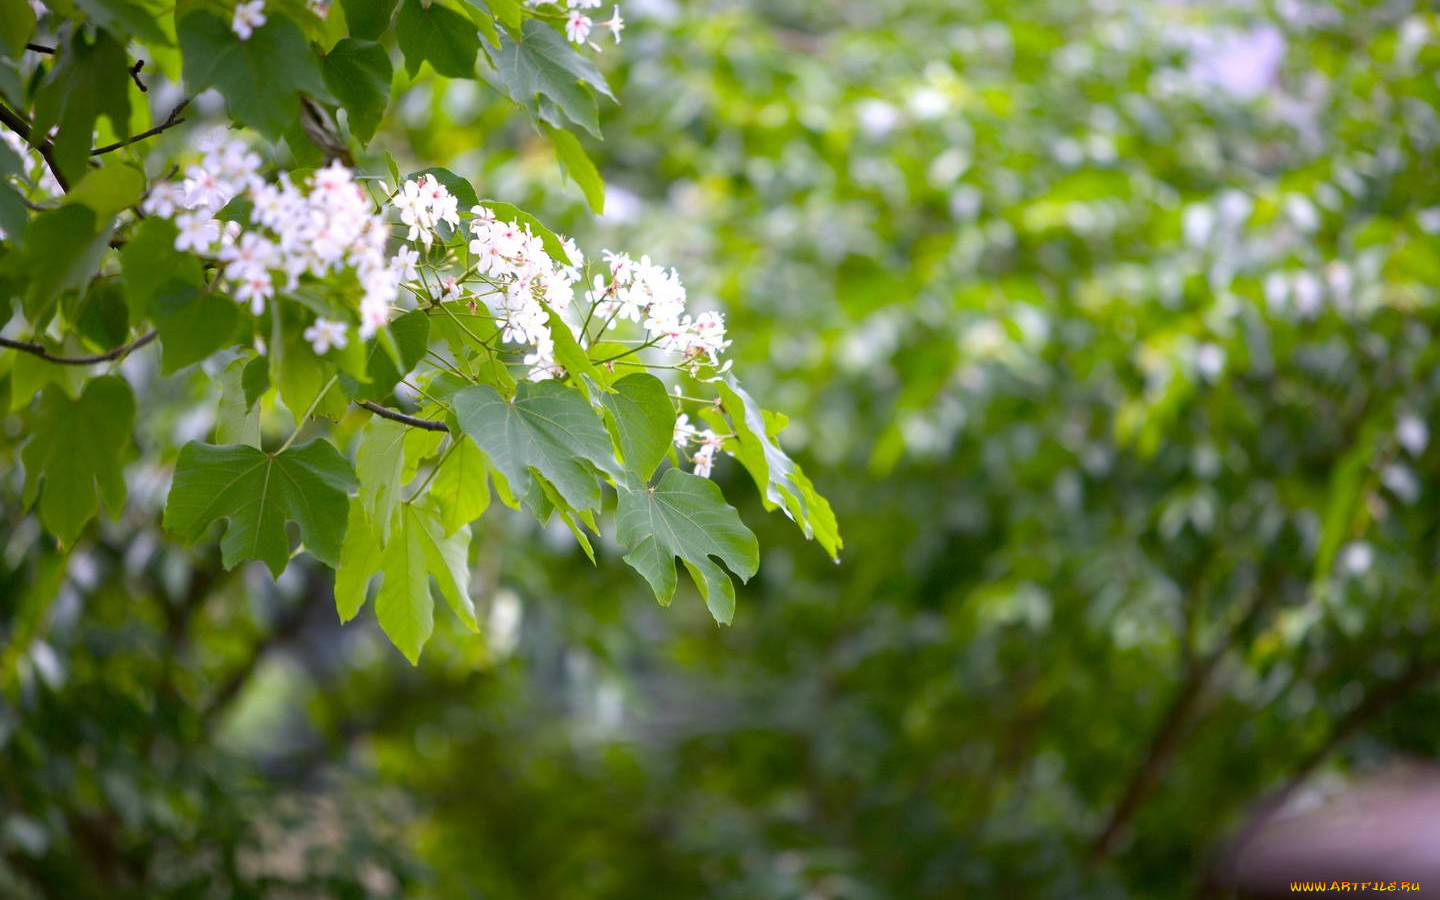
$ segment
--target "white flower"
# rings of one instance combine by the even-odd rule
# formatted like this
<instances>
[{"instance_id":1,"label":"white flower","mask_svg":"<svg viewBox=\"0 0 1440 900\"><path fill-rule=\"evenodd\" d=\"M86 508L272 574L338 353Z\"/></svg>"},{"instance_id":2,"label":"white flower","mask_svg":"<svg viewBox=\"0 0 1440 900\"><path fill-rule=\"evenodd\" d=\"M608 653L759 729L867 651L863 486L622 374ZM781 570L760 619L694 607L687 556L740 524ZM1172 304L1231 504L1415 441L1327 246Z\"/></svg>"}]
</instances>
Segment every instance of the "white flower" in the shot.
<instances>
[{"instance_id":1,"label":"white flower","mask_svg":"<svg viewBox=\"0 0 1440 900\"><path fill-rule=\"evenodd\" d=\"M1341 554L1341 565L1349 573L1356 576L1362 575L1372 567L1374 560L1374 551L1371 545L1362 541L1348 543Z\"/></svg>"},{"instance_id":2,"label":"white flower","mask_svg":"<svg viewBox=\"0 0 1440 900\"><path fill-rule=\"evenodd\" d=\"M1410 468L1398 463L1392 463L1382 468L1381 479L1383 484L1405 504L1413 504L1419 499L1422 490L1419 480Z\"/></svg>"},{"instance_id":3,"label":"white flower","mask_svg":"<svg viewBox=\"0 0 1440 900\"><path fill-rule=\"evenodd\" d=\"M347 344L347 325L321 317L303 332L303 337L310 342L314 351L318 355L324 355L332 346L343 350Z\"/></svg>"},{"instance_id":4,"label":"white flower","mask_svg":"<svg viewBox=\"0 0 1440 900\"><path fill-rule=\"evenodd\" d=\"M871 137L883 137L895 129L900 121L900 112L893 104L877 99L867 99L857 104L856 109L858 120L863 131Z\"/></svg>"},{"instance_id":5,"label":"white flower","mask_svg":"<svg viewBox=\"0 0 1440 900\"><path fill-rule=\"evenodd\" d=\"M441 302L454 301L460 299L460 288L455 277L448 276L442 279L438 279L436 284L429 286L429 292L432 298Z\"/></svg>"},{"instance_id":6,"label":"white flower","mask_svg":"<svg viewBox=\"0 0 1440 900\"><path fill-rule=\"evenodd\" d=\"M1396 426L1396 438L1410 455L1419 457L1428 445L1428 427L1424 421L1412 413L1407 413L1400 416Z\"/></svg>"},{"instance_id":7,"label":"white flower","mask_svg":"<svg viewBox=\"0 0 1440 900\"><path fill-rule=\"evenodd\" d=\"M577 44L585 44L593 25L592 20L578 11L572 11L565 22L565 32L570 41Z\"/></svg>"},{"instance_id":8,"label":"white flower","mask_svg":"<svg viewBox=\"0 0 1440 900\"><path fill-rule=\"evenodd\" d=\"M595 9L601 6L602 0L567 0L566 6L571 10L580 9Z\"/></svg>"},{"instance_id":9,"label":"white flower","mask_svg":"<svg viewBox=\"0 0 1440 900\"><path fill-rule=\"evenodd\" d=\"M619 6L617 4L612 10L612 15L610 19L600 23L600 27L602 27L610 30L616 44L621 43L621 34L625 26L621 15ZM595 5L599 6L599 0L595 0Z\"/></svg>"},{"instance_id":10,"label":"white flower","mask_svg":"<svg viewBox=\"0 0 1440 900\"><path fill-rule=\"evenodd\" d=\"M187 213L176 217L175 223L179 231L175 243L175 250L183 252L189 250L200 254L208 253L220 238L220 225L214 218L204 213Z\"/></svg>"},{"instance_id":11,"label":"white flower","mask_svg":"<svg viewBox=\"0 0 1440 900\"><path fill-rule=\"evenodd\" d=\"M685 449L689 443L697 434L697 429L689 423L689 418L687 414L681 413L677 418L674 428L673 441L677 448Z\"/></svg>"},{"instance_id":12,"label":"white flower","mask_svg":"<svg viewBox=\"0 0 1440 900\"><path fill-rule=\"evenodd\" d=\"M419 252L411 248L401 247L391 261L391 267L400 281L414 281L418 276L417 265L419 258Z\"/></svg>"},{"instance_id":13,"label":"white flower","mask_svg":"<svg viewBox=\"0 0 1440 900\"><path fill-rule=\"evenodd\" d=\"M417 179L408 180L390 200L390 204L400 211L402 222L410 228L406 238L412 242L418 240L427 248L433 243L439 222L445 221L453 227L459 226L458 201L432 174L426 174Z\"/></svg>"},{"instance_id":14,"label":"white flower","mask_svg":"<svg viewBox=\"0 0 1440 900\"><path fill-rule=\"evenodd\" d=\"M710 445L705 445L691 458L694 465L694 474L703 477L709 477L713 468L714 450Z\"/></svg>"},{"instance_id":15,"label":"white flower","mask_svg":"<svg viewBox=\"0 0 1440 900\"><path fill-rule=\"evenodd\" d=\"M363 341L372 337L376 332L388 323L389 313L388 305L374 296L368 294L361 302L360 311L361 318L360 335Z\"/></svg>"},{"instance_id":16,"label":"white flower","mask_svg":"<svg viewBox=\"0 0 1440 900\"><path fill-rule=\"evenodd\" d=\"M1208 381L1215 381L1222 374L1225 363L1225 354L1223 349L1214 343L1204 343L1197 348L1195 354L1195 362L1196 368L1200 375Z\"/></svg>"},{"instance_id":17,"label":"white flower","mask_svg":"<svg viewBox=\"0 0 1440 900\"><path fill-rule=\"evenodd\" d=\"M1312 318L1320 313L1322 305L1322 286L1318 278L1311 272L1307 270L1296 273L1294 277L1293 288L1293 297L1296 309L1305 318Z\"/></svg>"},{"instance_id":18,"label":"white flower","mask_svg":"<svg viewBox=\"0 0 1440 900\"><path fill-rule=\"evenodd\" d=\"M183 207L185 195L182 189L170 182L161 182L152 186L141 205L141 210L145 215L169 218L175 214L177 207Z\"/></svg>"},{"instance_id":19,"label":"white flower","mask_svg":"<svg viewBox=\"0 0 1440 900\"><path fill-rule=\"evenodd\" d=\"M252 314L259 316L264 311L265 301L274 295L274 289L272 280L268 271L260 270L250 273L235 289L235 298L240 301L249 303Z\"/></svg>"},{"instance_id":20,"label":"white flower","mask_svg":"<svg viewBox=\"0 0 1440 900\"><path fill-rule=\"evenodd\" d=\"M264 0L250 0L250 2L242 2L237 5L232 22L232 30L242 41L250 38L255 30L265 24L267 20L263 12Z\"/></svg>"}]
</instances>

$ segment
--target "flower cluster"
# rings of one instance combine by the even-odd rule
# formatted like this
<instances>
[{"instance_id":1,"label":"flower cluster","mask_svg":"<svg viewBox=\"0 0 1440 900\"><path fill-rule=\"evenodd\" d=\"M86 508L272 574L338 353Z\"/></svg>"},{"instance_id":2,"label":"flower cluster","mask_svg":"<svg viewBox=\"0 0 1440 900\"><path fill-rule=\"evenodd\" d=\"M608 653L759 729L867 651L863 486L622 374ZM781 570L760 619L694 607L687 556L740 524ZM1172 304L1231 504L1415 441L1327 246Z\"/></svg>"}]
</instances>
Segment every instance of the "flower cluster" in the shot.
<instances>
[{"instance_id":1,"label":"flower cluster","mask_svg":"<svg viewBox=\"0 0 1440 900\"><path fill-rule=\"evenodd\" d=\"M610 268L611 279L608 283L598 274L585 298L594 305L598 315L613 328L621 319L640 323L648 333L651 341L662 350L679 353L685 365L695 368L702 364L719 365L718 354L729 346L722 314L707 311L693 318L686 313L686 293L676 271L653 264L647 255L636 262L627 255L606 251L604 257Z\"/></svg>"},{"instance_id":2,"label":"flower cluster","mask_svg":"<svg viewBox=\"0 0 1440 900\"><path fill-rule=\"evenodd\" d=\"M685 454L693 464L695 474L707 478L711 473L716 452L723 448L724 438L710 429L698 429L690 423L688 415L682 413L677 417L673 438L675 446ZM697 447L692 454L691 450L692 446Z\"/></svg>"},{"instance_id":3,"label":"flower cluster","mask_svg":"<svg viewBox=\"0 0 1440 900\"><path fill-rule=\"evenodd\" d=\"M202 163L187 170L183 184L163 182L154 186L142 205L145 214L173 219L178 229L175 248L211 258L221 264L221 279L238 301L246 302L257 316L278 290L293 291L305 275L321 278L347 269L354 272L363 288L359 308L362 338L368 338L386 323L399 294L402 276L413 272L414 252L387 257L388 228L348 169L336 162L310 175L300 187L284 174L272 185L259 177L260 158L239 141L205 140ZM318 351L345 344L344 324L332 323L318 331L325 339L311 338ZM234 220L222 222L216 215L242 194L249 203L248 226Z\"/></svg>"},{"instance_id":4,"label":"flower cluster","mask_svg":"<svg viewBox=\"0 0 1440 900\"><path fill-rule=\"evenodd\" d=\"M566 0L565 4L567 9L564 27L568 39L575 44L588 44L598 52L600 48L588 39L596 24L586 11L600 8L603 0ZM598 27L609 29L616 44L620 43L624 24L618 4L613 8L610 20L598 23ZM538 5L539 0L529 0L528 5Z\"/></svg>"},{"instance_id":5,"label":"flower cluster","mask_svg":"<svg viewBox=\"0 0 1440 900\"><path fill-rule=\"evenodd\" d=\"M443 221L453 229L459 226L458 200L433 175L427 173L416 179L405 182L390 200L390 204L400 212L402 223L408 226L407 240L414 242L418 239L427 250L436 238L438 225Z\"/></svg>"},{"instance_id":6,"label":"flower cluster","mask_svg":"<svg viewBox=\"0 0 1440 900\"><path fill-rule=\"evenodd\" d=\"M546 305L563 318L573 303L574 287L585 259L573 242L566 239L563 244L568 261L557 261L546 251L543 240L527 227L512 221L500 221L488 207L475 206L469 228L471 239L468 244L477 272L498 288L489 295L491 310L499 321L502 341L533 344L535 349L524 361L531 367L531 377L538 380L562 374L555 367L553 342Z\"/></svg>"},{"instance_id":7,"label":"flower cluster","mask_svg":"<svg viewBox=\"0 0 1440 900\"><path fill-rule=\"evenodd\" d=\"M499 343L519 346L510 351L532 381L566 376L555 358L555 327L563 327L584 348L624 322L632 322L645 332L633 348L601 363L643 366L684 367L697 376L704 366L724 372L718 356L728 346L723 317L716 312L688 313L686 291L676 271L621 253L604 251L605 273L595 276L580 308L576 288L586 277L586 259L574 242L498 216L489 206L472 206L463 222L456 196L431 173L407 180L377 203L368 196L349 169L335 162L296 184L286 173L271 182L260 176L261 158L243 143L217 134L202 139L200 163L188 168L182 181L157 182L141 204L143 213L175 222L175 249L204 257L216 272L217 285L260 316L275 298L297 291L303 282L350 274L359 285L357 309L361 340L371 338L407 296L436 309L455 303L494 319ZM682 415L675 438L702 475L708 474L724 439L707 430L696 430ZM351 318L343 315L313 319L303 334L318 355L348 345ZM656 362L638 355L646 351L663 356Z\"/></svg>"}]
</instances>

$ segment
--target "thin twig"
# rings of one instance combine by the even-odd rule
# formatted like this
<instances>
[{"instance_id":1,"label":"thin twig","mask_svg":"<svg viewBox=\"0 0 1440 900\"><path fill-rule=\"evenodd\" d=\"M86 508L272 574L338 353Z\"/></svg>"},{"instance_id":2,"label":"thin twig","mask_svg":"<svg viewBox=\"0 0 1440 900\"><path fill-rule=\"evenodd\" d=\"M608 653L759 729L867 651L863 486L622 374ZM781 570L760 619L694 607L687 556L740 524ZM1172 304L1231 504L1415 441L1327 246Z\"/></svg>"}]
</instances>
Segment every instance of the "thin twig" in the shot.
<instances>
[{"instance_id":1,"label":"thin twig","mask_svg":"<svg viewBox=\"0 0 1440 900\"><path fill-rule=\"evenodd\" d=\"M26 49L36 52L46 54L55 54L55 48L35 43L26 43Z\"/></svg>"},{"instance_id":2,"label":"thin twig","mask_svg":"<svg viewBox=\"0 0 1440 900\"><path fill-rule=\"evenodd\" d=\"M0 103L0 123L18 135L41 155L62 191L68 193L70 189L68 180L61 171L54 157L52 144L47 140L36 140L32 134L32 128L25 118L4 105Z\"/></svg>"},{"instance_id":3,"label":"thin twig","mask_svg":"<svg viewBox=\"0 0 1440 900\"><path fill-rule=\"evenodd\" d=\"M153 330L132 341L104 353L89 356L73 357L56 356L47 351L45 347L38 343L19 341L0 337L0 346L31 354L50 362L62 365L89 365L118 360L155 340L159 333Z\"/></svg>"},{"instance_id":4,"label":"thin twig","mask_svg":"<svg viewBox=\"0 0 1440 900\"><path fill-rule=\"evenodd\" d=\"M148 88L143 82L140 77L140 73L145 64L144 60L138 60L127 70L135 84L142 93L148 93Z\"/></svg>"},{"instance_id":5,"label":"thin twig","mask_svg":"<svg viewBox=\"0 0 1440 900\"><path fill-rule=\"evenodd\" d=\"M443 422L411 416L385 407L371 401L361 401L358 405L367 410L384 418L413 427L431 431L444 432L449 430L447 425Z\"/></svg>"},{"instance_id":6,"label":"thin twig","mask_svg":"<svg viewBox=\"0 0 1440 900\"><path fill-rule=\"evenodd\" d=\"M117 150L161 133L186 121L179 114L186 108L193 98L186 97L173 109L162 123L147 130L123 140L91 150L89 155L96 156Z\"/></svg>"}]
</instances>

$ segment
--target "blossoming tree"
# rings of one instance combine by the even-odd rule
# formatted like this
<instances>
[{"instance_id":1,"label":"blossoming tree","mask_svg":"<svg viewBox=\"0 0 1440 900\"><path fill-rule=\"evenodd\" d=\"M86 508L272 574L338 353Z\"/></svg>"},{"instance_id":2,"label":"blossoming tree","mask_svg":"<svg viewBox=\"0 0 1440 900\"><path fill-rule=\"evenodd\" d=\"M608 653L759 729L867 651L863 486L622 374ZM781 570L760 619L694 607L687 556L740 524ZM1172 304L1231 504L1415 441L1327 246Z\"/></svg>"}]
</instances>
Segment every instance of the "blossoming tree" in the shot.
<instances>
[{"instance_id":1,"label":"blossoming tree","mask_svg":"<svg viewBox=\"0 0 1440 900\"><path fill-rule=\"evenodd\" d=\"M761 408L729 369L724 314L690 302L678 273L644 256L607 250L596 256L444 168L405 174L375 138L397 82L426 77L484 80L522 109L597 212L605 189L571 128L598 135L597 102L612 93L590 57L605 33L619 42L624 22L617 7L603 23L593 0L550 3L367 0L161 4L152 0L0 1L0 229L0 279L9 290L0 379L19 418L24 503L61 546L74 546L103 509L114 517L127 503L127 460L174 463L162 522L177 541L219 540L225 567L259 559L277 578L300 551L335 570L335 599L342 620L356 616L379 574L374 611L391 641L414 663L434 627L431 583L466 626L478 628L469 588L471 524L497 501L564 524L593 561L602 520L662 604L677 591L677 556L719 623L732 619L735 575L746 580L758 567L757 541L707 476L723 452L752 475L767 508L782 510L834 557L842 545L830 507L777 442L786 417ZM136 428L157 368L165 379L212 382L213 429L173 451L162 436ZM215 93L223 100L229 129L186 120Z\"/></svg>"}]
</instances>

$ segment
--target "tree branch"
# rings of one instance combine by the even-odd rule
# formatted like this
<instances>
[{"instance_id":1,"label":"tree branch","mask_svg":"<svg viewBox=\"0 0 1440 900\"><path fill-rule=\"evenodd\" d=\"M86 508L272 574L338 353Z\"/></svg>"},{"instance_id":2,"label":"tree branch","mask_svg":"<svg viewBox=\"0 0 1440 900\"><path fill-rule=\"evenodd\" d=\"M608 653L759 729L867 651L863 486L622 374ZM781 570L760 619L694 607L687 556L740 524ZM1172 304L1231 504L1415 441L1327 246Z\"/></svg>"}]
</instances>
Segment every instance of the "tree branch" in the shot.
<instances>
[{"instance_id":1,"label":"tree branch","mask_svg":"<svg viewBox=\"0 0 1440 900\"><path fill-rule=\"evenodd\" d=\"M61 171L53 156L53 145L47 140L35 140L29 123L20 115L3 104L0 104L0 122L23 139L42 156L56 181L63 191L68 193L70 189L68 181Z\"/></svg>"},{"instance_id":2,"label":"tree branch","mask_svg":"<svg viewBox=\"0 0 1440 900\"><path fill-rule=\"evenodd\" d=\"M135 62L128 70L133 82L142 93L148 93L148 88L140 78L140 72L144 69L145 61L142 59Z\"/></svg>"},{"instance_id":3,"label":"tree branch","mask_svg":"<svg viewBox=\"0 0 1440 900\"><path fill-rule=\"evenodd\" d=\"M56 364L65 365L89 365L117 360L157 339L158 333L152 330L132 341L104 353L78 357L63 357L50 354L43 345L37 343L21 341L0 337L0 346L31 354Z\"/></svg>"},{"instance_id":4,"label":"tree branch","mask_svg":"<svg viewBox=\"0 0 1440 900\"><path fill-rule=\"evenodd\" d=\"M1257 588L1246 612L1215 649L1202 659L1197 659L1189 646L1184 649L1184 680L1149 744L1142 762L1129 782L1102 830L1091 845L1088 862L1094 866L1111 854L1122 831L1134 818L1168 768L1194 718L1195 713L1219 663L1244 633L1259 617L1273 588L1264 580ZM1194 624L1186 621L1187 643Z\"/></svg>"},{"instance_id":5,"label":"tree branch","mask_svg":"<svg viewBox=\"0 0 1440 900\"><path fill-rule=\"evenodd\" d=\"M1192 718L1221 654L1216 652L1199 663L1190 665L1185 679L1152 738L1142 763L1129 782L1123 795L1114 808L1104 828L1091 845L1090 860L1092 864L1105 858L1112 852L1122 830L1133 818L1167 769Z\"/></svg>"},{"instance_id":6,"label":"tree branch","mask_svg":"<svg viewBox=\"0 0 1440 900\"><path fill-rule=\"evenodd\" d=\"M189 104L193 98L187 97L176 106L162 123L147 130L123 140L90 150L90 156L97 156L117 150L161 133L186 121L180 114Z\"/></svg>"},{"instance_id":7,"label":"tree branch","mask_svg":"<svg viewBox=\"0 0 1440 900\"><path fill-rule=\"evenodd\" d=\"M361 401L358 405L381 417L413 427L431 431L449 431L448 426L443 422L411 416L385 407L371 401Z\"/></svg>"}]
</instances>

